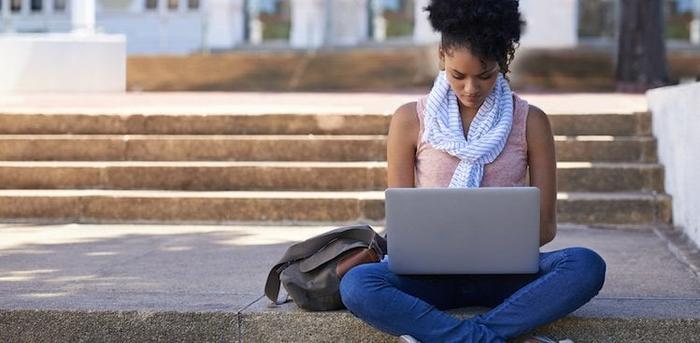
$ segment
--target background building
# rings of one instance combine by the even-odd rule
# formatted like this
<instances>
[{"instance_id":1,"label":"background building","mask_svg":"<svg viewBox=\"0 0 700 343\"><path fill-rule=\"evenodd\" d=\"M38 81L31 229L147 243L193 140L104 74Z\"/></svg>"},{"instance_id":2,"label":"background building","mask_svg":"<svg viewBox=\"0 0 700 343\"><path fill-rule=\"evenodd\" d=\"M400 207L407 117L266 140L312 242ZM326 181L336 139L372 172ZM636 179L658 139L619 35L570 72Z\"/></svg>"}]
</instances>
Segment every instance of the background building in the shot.
<instances>
[{"instance_id":1,"label":"background building","mask_svg":"<svg viewBox=\"0 0 700 343\"><path fill-rule=\"evenodd\" d=\"M437 37L432 31L422 9L429 0L99 0L95 7L98 32L126 34L129 54L185 54L193 52L259 48L303 49L325 47L378 45L408 45L434 42ZM529 25L521 43L527 47L557 48L578 46L581 42L603 44L613 40L619 11L618 0L521 0L521 7ZM67 32L71 30L70 17L71 0L1 0L0 30L4 32ZM667 38L682 44L700 44L700 0L666 0Z\"/></svg>"}]
</instances>

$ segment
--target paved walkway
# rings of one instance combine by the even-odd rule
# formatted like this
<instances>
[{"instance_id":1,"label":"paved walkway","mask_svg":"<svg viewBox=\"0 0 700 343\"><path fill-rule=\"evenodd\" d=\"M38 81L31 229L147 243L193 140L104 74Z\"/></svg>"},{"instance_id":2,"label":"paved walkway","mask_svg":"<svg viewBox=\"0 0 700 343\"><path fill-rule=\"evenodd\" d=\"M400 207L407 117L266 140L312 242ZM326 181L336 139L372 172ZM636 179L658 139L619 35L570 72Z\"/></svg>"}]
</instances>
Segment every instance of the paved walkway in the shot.
<instances>
[{"instance_id":1,"label":"paved walkway","mask_svg":"<svg viewBox=\"0 0 700 343\"><path fill-rule=\"evenodd\" d=\"M369 93L234 93L214 92L210 93L180 92L166 93L38 94L0 94L0 113L25 114L191 114L285 114L289 113L318 114L391 114L403 103L416 100L421 94ZM622 114L647 111L646 98L642 95L608 94L558 94L554 95L532 94L523 94L524 98L551 114L565 113L570 114L598 114L617 113Z\"/></svg>"},{"instance_id":2,"label":"paved walkway","mask_svg":"<svg viewBox=\"0 0 700 343\"><path fill-rule=\"evenodd\" d=\"M380 333L345 312L304 312L289 304L275 308L263 295L263 286L269 269L291 243L322 232L330 227L91 225L0 225L0 340L7 341L162 341L289 342L329 341L354 342L392 342L396 339ZM700 338L700 281L692 268L672 253L685 250L671 244L656 230L606 230L581 227L562 227L554 242L544 247L544 251L571 246L588 246L599 252L607 262L607 279L600 295L567 318L542 328L541 332L561 339L568 337L578 341L603 342L672 341L692 342ZM454 313L459 316L469 316L484 309L465 309Z\"/></svg>"},{"instance_id":3,"label":"paved walkway","mask_svg":"<svg viewBox=\"0 0 700 343\"><path fill-rule=\"evenodd\" d=\"M121 225L7 225L0 226L0 309L17 309L228 311L238 311L259 300L269 269L290 243L320 233L330 227L179 226ZM700 318L700 281L690 268L674 256L666 241L652 231L612 230L563 227L555 241L542 248L548 250L571 246L587 246L599 251L608 264L607 281L595 304L581 308L580 314L598 316L603 311L611 315L690 317ZM659 306L637 306L648 300Z\"/></svg>"}]
</instances>

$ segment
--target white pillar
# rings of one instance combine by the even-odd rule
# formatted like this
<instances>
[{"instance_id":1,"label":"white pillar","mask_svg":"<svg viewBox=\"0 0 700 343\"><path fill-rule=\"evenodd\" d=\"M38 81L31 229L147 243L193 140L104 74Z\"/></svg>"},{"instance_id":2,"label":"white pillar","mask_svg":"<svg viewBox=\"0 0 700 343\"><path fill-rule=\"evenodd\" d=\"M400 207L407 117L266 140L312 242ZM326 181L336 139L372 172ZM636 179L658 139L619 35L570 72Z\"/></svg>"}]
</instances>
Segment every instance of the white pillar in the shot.
<instances>
[{"instance_id":1,"label":"white pillar","mask_svg":"<svg viewBox=\"0 0 700 343\"><path fill-rule=\"evenodd\" d=\"M180 13L185 13L188 11L188 7L187 0L178 0L178 8L177 12Z\"/></svg>"},{"instance_id":2,"label":"white pillar","mask_svg":"<svg viewBox=\"0 0 700 343\"><path fill-rule=\"evenodd\" d=\"M415 0L414 13L414 25L413 40L415 44L423 45L436 43L440 41L440 35L438 32L434 31L428 19L428 12L422 9L428 5L429 5L429 0Z\"/></svg>"},{"instance_id":3,"label":"white pillar","mask_svg":"<svg viewBox=\"0 0 700 343\"><path fill-rule=\"evenodd\" d=\"M22 16L27 17L31 12L30 6L31 6L30 0L21 0L21 7L20 12Z\"/></svg>"},{"instance_id":4,"label":"white pillar","mask_svg":"<svg viewBox=\"0 0 700 343\"><path fill-rule=\"evenodd\" d=\"M520 10L526 23L526 27L521 39L521 45L525 48L566 48L575 47L578 43L578 0L520 0Z\"/></svg>"},{"instance_id":5,"label":"white pillar","mask_svg":"<svg viewBox=\"0 0 700 343\"><path fill-rule=\"evenodd\" d=\"M330 45L341 46L349 46L358 44L368 39L369 21L367 7L367 0L334 0L329 2L331 7L329 35L327 41Z\"/></svg>"},{"instance_id":6,"label":"white pillar","mask_svg":"<svg viewBox=\"0 0 700 343\"><path fill-rule=\"evenodd\" d=\"M693 45L700 45L700 0L694 0L694 18L690 24L690 40Z\"/></svg>"},{"instance_id":7,"label":"white pillar","mask_svg":"<svg viewBox=\"0 0 700 343\"><path fill-rule=\"evenodd\" d=\"M50 15L54 13L54 0L44 0L43 5L44 6L43 10L46 15Z\"/></svg>"},{"instance_id":8,"label":"white pillar","mask_svg":"<svg viewBox=\"0 0 700 343\"><path fill-rule=\"evenodd\" d=\"M327 32L327 9L325 0L291 0L291 18L290 45L295 48L316 48L323 45Z\"/></svg>"},{"instance_id":9,"label":"white pillar","mask_svg":"<svg viewBox=\"0 0 700 343\"><path fill-rule=\"evenodd\" d=\"M384 16L384 7L381 0L371 0L372 15L373 15L372 21L372 25L373 29L372 36L373 40L377 42L382 42L386 40L386 20Z\"/></svg>"},{"instance_id":10,"label":"white pillar","mask_svg":"<svg viewBox=\"0 0 700 343\"><path fill-rule=\"evenodd\" d=\"M229 49L243 43L245 27L244 0L208 0L204 9L206 21L206 43L205 50L214 49Z\"/></svg>"},{"instance_id":11,"label":"white pillar","mask_svg":"<svg viewBox=\"0 0 700 343\"><path fill-rule=\"evenodd\" d=\"M11 22L10 9L10 1L6 0L3 0L0 9L0 14L2 18L2 31L8 33L6 32L11 32L13 31L13 27Z\"/></svg>"},{"instance_id":12,"label":"white pillar","mask_svg":"<svg viewBox=\"0 0 700 343\"><path fill-rule=\"evenodd\" d=\"M79 0L77 1L71 1L70 5L71 9L71 15L72 31L73 33L90 34L95 34L95 0Z\"/></svg>"},{"instance_id":13,"label":"white pillar","mask_svg":"<svg viewBox=\"0 0 700 343\"><path fill-rule=\"evenodd\" d=\"M208 48L219 49L227 49L239 44L243 41L245 23L244 22L244 15L243 0L209 0L206 7L207 29L207 38Z\"/></svg>"},{"instance_id":14,"label":"white pillar","mask_svg":"<svg viewBox=\"0 0 700 343\"><path fill-rule=\"evenodd\" d=\"M250 0L249 12L249 43L255 45L260 45L263 41L263 24L260 19L259 12L259 0Z\"/></svg>"}]
</instances>

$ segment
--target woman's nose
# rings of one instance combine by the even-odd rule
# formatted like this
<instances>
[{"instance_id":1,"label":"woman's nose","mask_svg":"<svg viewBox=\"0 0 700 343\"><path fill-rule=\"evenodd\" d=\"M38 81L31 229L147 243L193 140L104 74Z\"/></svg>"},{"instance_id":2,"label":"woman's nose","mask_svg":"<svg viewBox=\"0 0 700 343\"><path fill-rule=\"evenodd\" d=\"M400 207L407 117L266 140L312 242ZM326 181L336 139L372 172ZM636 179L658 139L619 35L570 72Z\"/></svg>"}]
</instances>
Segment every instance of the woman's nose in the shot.
<instances>
[{"instance_id":1,"label":"woman's nose","mask_svg":"<svg viewBox=\"0 0 700 343\"><path fill-rule=\"evenodd\" d=\"M468 95L474 95L479 94L479 86L477 81L470 78L466 78L464 82L464 93Z\"/></svg>"}]
</instances>

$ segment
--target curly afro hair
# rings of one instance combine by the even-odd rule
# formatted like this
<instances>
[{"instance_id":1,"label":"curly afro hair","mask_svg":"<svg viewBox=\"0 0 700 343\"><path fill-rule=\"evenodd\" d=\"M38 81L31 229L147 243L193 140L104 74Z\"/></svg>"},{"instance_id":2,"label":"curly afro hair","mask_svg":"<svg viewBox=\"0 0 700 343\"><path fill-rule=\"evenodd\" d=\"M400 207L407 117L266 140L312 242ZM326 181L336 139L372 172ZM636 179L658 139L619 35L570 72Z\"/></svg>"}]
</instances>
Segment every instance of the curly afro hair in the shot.
<instances>
[{"instance_id":1,"label":"curly afro hair","mask_svg":"<svg viewBox=\"0 0 700 343\"><path fill-rule=\"evenodd\" d=\"M507 74L523 29L525 24L518 9L519 0L431 0L428 6L423 9L429 12L429 20L434 30L441 33L441 46L446 53L455 48L467 48L483 61L497 61L503 74Z\"/></svg>"}]
</instances>

